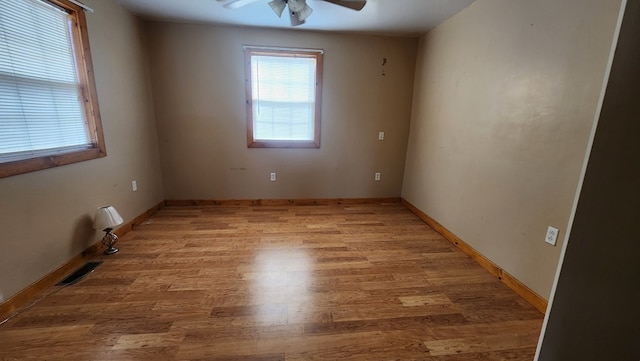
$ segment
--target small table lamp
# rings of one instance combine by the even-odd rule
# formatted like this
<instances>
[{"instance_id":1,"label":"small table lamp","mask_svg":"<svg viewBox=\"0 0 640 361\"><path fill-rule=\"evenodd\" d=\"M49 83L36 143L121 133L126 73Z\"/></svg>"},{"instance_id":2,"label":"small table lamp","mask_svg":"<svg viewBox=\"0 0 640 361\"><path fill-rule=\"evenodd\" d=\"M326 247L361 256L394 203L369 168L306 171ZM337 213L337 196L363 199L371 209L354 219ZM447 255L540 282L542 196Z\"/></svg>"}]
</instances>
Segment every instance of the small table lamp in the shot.
<instances>
[{"instance_id":1,"label":"small table lamp","mask_svg":"<svg viewBox=\"0 0 640 361\"><path fill-rule=\"evenodd\" d=\"M116 242L118 238L114 233L112 233L113 228L123 223L123 219L113 206L105 206L97 209L94 220L94 229L101 229L105 232L105 236L103 237L102 242L107 248L104 254L110 255L118 252L118 249L113 246Z\"/></svg>"}]
</instances>

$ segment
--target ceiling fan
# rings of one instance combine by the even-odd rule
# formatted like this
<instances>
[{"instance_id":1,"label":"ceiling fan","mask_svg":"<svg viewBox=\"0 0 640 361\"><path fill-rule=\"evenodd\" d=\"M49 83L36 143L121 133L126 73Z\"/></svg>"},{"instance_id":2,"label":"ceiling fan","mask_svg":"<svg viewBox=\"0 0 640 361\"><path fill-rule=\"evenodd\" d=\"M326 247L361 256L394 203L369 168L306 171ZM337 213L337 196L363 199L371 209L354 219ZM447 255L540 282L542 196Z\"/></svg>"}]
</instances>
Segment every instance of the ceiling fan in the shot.
<instances>
[{"instance_id":1,"label":"ceiling fan","mask_svg":"<svg viewBox=\"0 0 640 361\"><path fill-rule=\"evenodd\" d=\"M297 26L305 23L306 18L313 12L313 9L308 5L306 0L273 0L268 3L276 15L280 17L287 6L288 6L291 23L292 26ZM362 10L366 4L366 0L319 0L358 11ZM236 9L242 7L260 0L216 0L220 2L227 2L223 5L225 8Z\"/></svg>"}]
</instances>

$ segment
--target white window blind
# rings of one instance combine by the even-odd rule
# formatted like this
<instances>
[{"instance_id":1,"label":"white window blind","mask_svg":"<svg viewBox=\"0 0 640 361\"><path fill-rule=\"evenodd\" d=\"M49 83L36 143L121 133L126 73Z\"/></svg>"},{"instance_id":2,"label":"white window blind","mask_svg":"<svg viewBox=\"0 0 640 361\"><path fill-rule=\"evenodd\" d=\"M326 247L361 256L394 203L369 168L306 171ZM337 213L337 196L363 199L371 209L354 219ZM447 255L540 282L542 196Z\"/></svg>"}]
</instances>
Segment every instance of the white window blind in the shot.
<instances>
[{"instance_id":1,"label":"white window blind","mask_svg":"<svg viewBox=\"0 0 640 361\"><path fill-rule=\"evenodd\" d=\"M65 11L41 0L2 0L0 4L0 162L33 158L38 156L62 153L93 146L82 102L82 94L77 77L70 18Z\"/></svg>"},{"instance_id":2,"label":"white window blind","mask_svg":"<svg viewBox=\"0 0 640 361\"><path fill-rule=\"evenodd\" d=\"M251 77L254 132L254 139L263 140L310 141L314 140L316 88L316 59L305 57L252 55L251 60Z\"/></svg>"}]
</instances>

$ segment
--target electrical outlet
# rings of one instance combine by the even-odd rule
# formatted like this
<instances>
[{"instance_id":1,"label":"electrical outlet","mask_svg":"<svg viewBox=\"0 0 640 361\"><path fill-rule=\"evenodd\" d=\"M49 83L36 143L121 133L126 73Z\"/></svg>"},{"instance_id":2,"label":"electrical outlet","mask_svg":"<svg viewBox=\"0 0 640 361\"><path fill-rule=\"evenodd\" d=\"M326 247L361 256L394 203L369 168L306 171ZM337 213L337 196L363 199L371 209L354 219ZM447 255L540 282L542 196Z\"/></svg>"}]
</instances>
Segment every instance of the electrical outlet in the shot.
<instances>
[{"instance_id":1,"label":"electrical outlet","mask_svg":"<svg viewBox=\"0 0 640 361\"><path fill-rule=\"evenodd\" d=\"M384 140L385 133L383 132L379 132L378 139L379 140Z\"/></svg>"},{"instance_id":2,"label":"electrical outlet","mask_svg":"<svg viewBox=\"0 0 640 361\"><path fill-rule=\"evenodd\" d=\"M270 181L274 182L275 180L276 182L276 174L275 172L271 172L270 175Z\"/></svg>"},{"instance_id":3,"label":"electrical outlet","mask_svg":"<svg viewBox=\"0 0 640 361\"><path fill-rule=\"evenodd\" d=\"M548 226L547 233L546 232L545 242L551 245L555 246L559 232L560 231L556 228L551 226Z\"/></svg>"},{"instance_id":4,"label":"electrical outlet","mask_svg":"<svg viewBox=\"0 0 640 361\"><path fill-rule=\"evenodd\" d=\"M137 181L135 180L134 179L131 183L132 187L132 191L136 192L138 188L137 185Z\"/></svg>"},{"instance_id":5,"label":"electrical outlet","mask_svg":"<svg viewBox=\"0 0 640 361\"><path fill-rule=\"evenodd\" d=\"M381 179L381 173L377 172L379 173L375 173L374 179L376 180L374 181L380 181Z\"/></svg>"}]
</instances>

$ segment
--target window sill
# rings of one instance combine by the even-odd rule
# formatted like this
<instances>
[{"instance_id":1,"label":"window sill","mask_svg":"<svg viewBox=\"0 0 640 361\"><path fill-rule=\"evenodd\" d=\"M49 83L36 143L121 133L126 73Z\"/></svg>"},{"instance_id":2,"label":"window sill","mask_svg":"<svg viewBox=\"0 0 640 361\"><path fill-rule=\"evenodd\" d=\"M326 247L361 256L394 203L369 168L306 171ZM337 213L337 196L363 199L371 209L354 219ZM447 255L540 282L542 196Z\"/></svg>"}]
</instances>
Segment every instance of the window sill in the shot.
<instances>
[{"instance_id":1,"label":"window sill","mask_svg":"<svg viewBox=\"0 0 640 361\"><path fill-rule=\"evenodd\" d=\"M89 149L62 154L51 155L3 163L0 164L0 178L3 178L15 175L22 174L55 167L94 159L104 157L106 156L106 151L99 147L95 147Z\"/></svg>"},{"instance_id":2,"label":"window sill","mask_svg":"<svg viewBox=\"0 0 640 361\"><path fill-rule=\"evenodd\" d=\"M297 148L316 149L320 148L319 140L317 143L313 141L248 141L248 148Z\"/></svg>"}]
</instances>

